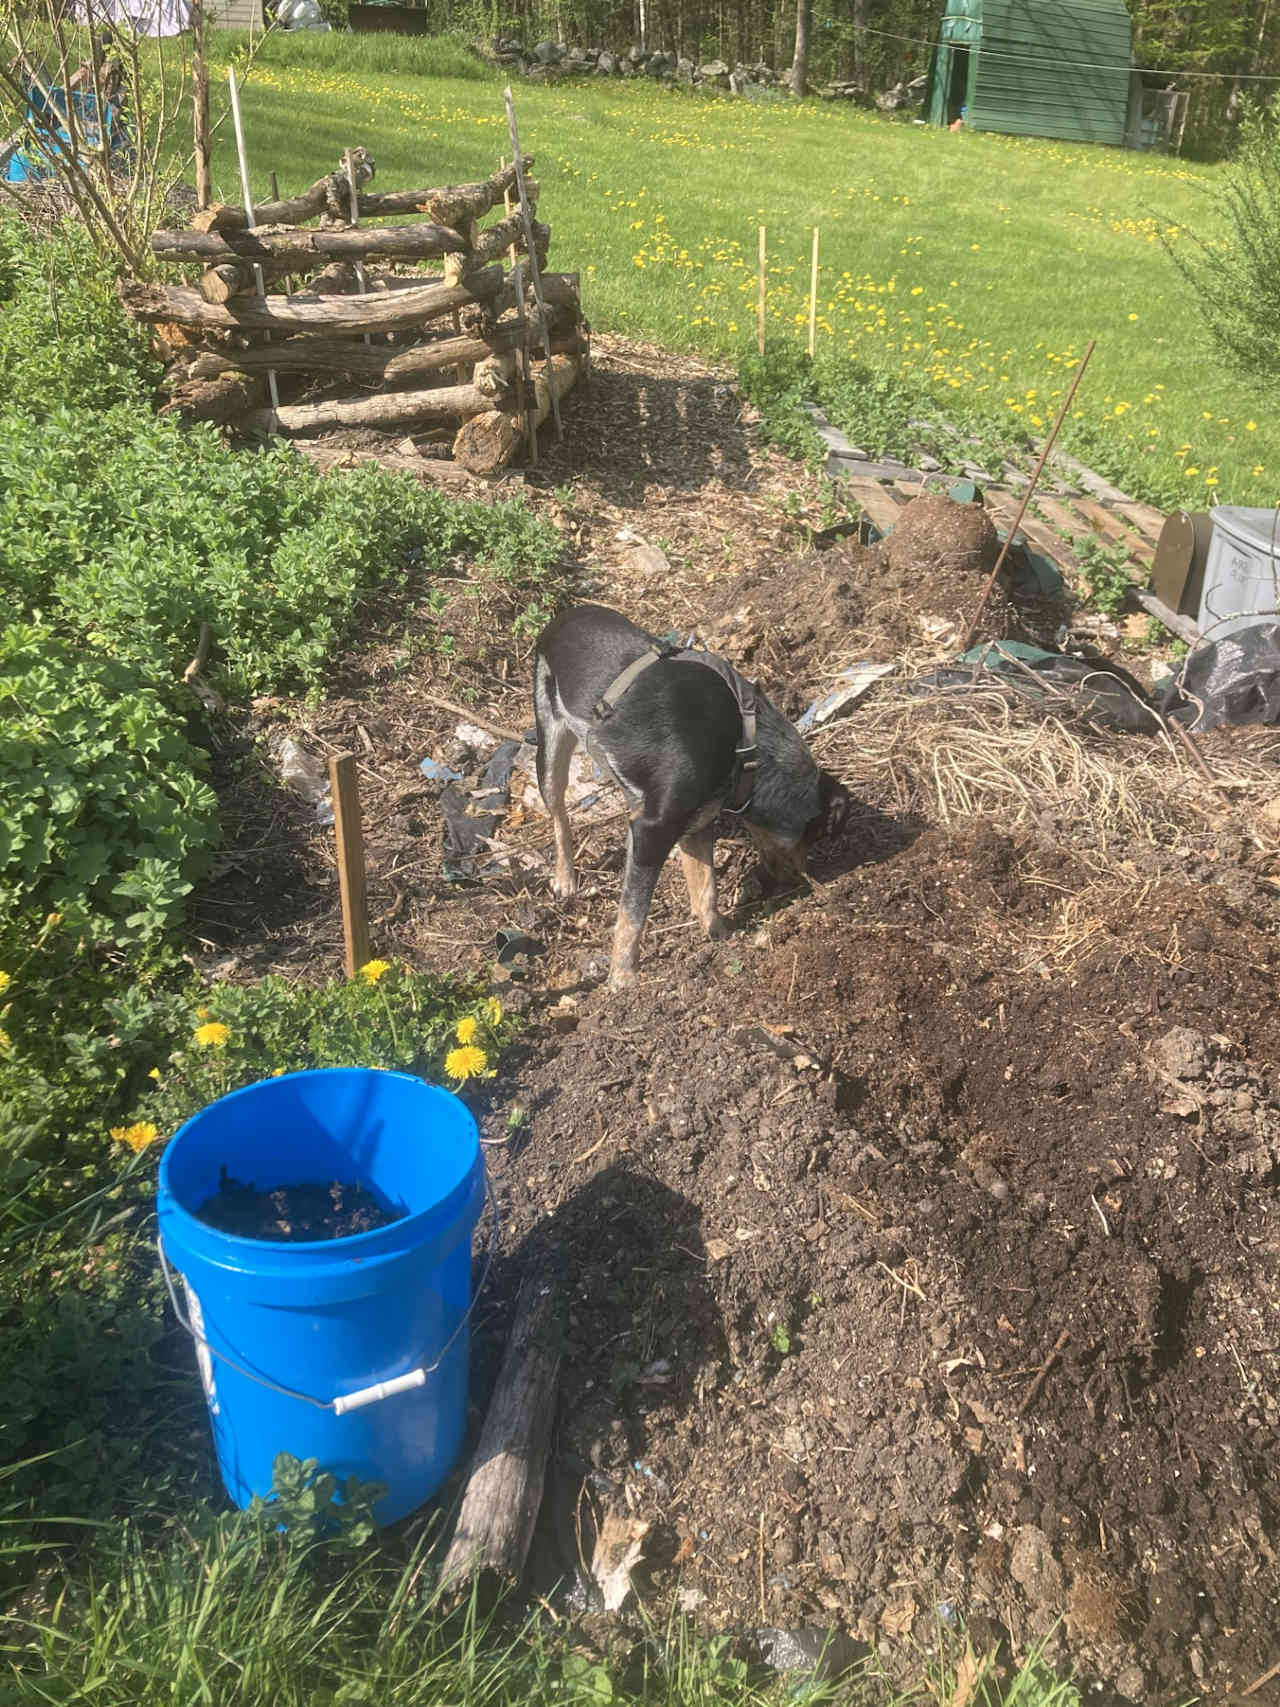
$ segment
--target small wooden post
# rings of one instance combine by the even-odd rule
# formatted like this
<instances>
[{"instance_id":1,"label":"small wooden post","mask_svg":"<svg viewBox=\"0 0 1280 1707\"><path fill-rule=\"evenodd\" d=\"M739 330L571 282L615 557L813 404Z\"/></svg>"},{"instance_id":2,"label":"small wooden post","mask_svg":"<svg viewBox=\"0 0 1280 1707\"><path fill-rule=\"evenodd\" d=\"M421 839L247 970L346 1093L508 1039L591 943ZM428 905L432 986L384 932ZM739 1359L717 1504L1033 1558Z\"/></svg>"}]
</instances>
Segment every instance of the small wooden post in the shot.
<instances>
[{"instance_id":1,"label":"small wooden post","mask_svg":"<svg viewBox=\"0 0 1280 1707\"><path fill-rule=\"evenodd\" d=\"M764 226L759 226L759 258L758 329L758 352L763 357L765 350L766 252L766 230Z\"/></svg>"},{"instance_id":2,"label":"small wooden post","mask_svg":"<svg viewBox=\"0 0 1280 1707\"><path fill-rule=\"evenodd\" d=\"M194 153L197 207L202 210L209 206L211 198L211 154L208 69L205 54L205 25L204 0L193 0L191 5Z\"/></svg>"},{"instance_id":3,"label":"small wooden post","mask_svg":"<svg viewBox=\"0 0 1280 1707\"><path fill-rule=\"evenodd\" d=\"M370 957L370 949L364 853L355 755L346 753L330 757L329 766L332 798L334 810L347 976L353 978Z\"/></svg>"},{"instance_id":4,"label":"small wooden post","mask_svg":"<svg viewBox=\"0 0 1280 1707\"><path fill-rule=\"evenodd\" d=\"M811 360L815 352L816 309L819 257L819 228L815 225L813 234L810 298L809 306L808 353Z\"/></svg>"},{"instance_id":5,"label":"small wooden post","mask_svg":"<svg viewBox=\"0 0 1280 1707\"><path fill-rule=\"evenodd\" d=\"M359 224L358 188L353 151L349 148L344 151L343 158L350 195L350 223L353 229ZM362 261L357 258L354 262L354 270L360 294L366 296L369 292L367 275ZM367 332L363 335L365 346L372 346L372 335Z\"/></svg>"},{"instance_id":6,"label":"small wooden post","mask_svg":"<svg viewBox=\"0 0 1280 1707\"><path fill-rule=\"evenodd\" d=\"M280 200L279 193L278 180L276 170L270 171L270 181L271 197L273 202Z\"/></svg>"}]
</instances>

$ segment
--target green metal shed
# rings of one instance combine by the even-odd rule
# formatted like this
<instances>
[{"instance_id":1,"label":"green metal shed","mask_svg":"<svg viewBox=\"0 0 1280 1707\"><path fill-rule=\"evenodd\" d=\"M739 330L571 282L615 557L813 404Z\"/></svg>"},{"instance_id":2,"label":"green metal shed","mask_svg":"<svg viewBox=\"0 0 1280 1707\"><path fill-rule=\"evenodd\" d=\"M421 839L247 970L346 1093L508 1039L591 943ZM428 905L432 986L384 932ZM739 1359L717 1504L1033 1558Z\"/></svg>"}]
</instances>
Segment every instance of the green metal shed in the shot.
<instances>
[{"instance_id":1,"label":"green metal shed","mask_svg":"<svg viewBox=\"0 0 1280 1707\"><path fill-rule=\"evenodd\" d=\"M946 126L962 115L966 128L1119 145L1125 142L1129 108L1132 54L1131 23L1124 0L948 0L931 72L928 111L932 123Z\"/></svg>"}]
</instances>

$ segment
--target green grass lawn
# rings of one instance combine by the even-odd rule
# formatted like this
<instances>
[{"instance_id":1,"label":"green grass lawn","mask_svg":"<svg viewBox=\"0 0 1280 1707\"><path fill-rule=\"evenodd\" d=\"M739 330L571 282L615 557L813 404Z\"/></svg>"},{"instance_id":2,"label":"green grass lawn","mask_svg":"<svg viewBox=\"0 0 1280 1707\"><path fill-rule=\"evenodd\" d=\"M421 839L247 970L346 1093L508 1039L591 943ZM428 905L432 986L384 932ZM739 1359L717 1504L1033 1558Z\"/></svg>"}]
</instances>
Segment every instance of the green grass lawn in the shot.
<instances>
[{"instance_id":1,"label":"green grass lawn","mask_svg":"<svg viewBox=\"0 0 1280 1707\"><path fill-rule=\"evenodd\" d=\"M1104 148L928 129L834 106L708 98L639 81L517 85L522 146L536 155L542 214L553 226L552 265L582 271L586 309L595 326L718 357L754 349L757 226L768 228L768 336L772 345L804 346L812 228L821 228L818 351L855 356L917 384L955 421L1003 429L1010 441L1046 428L1088 339L1098 343L1063 440L1141 494L1163 504L1273 503L1280 473L1280 430L1262 389L1226 372L1209 345L1194 298L1161 247L1158 232L1218 231L1213 198L1222 168ZM377 156L379 187L407 187L486 175L508 149L501 80L444 47L403 37L294 36L268 41L242 99L255 191L265 195L271 169L287 193L333 166L345 145L363 143ZM225 199L240 199L228 126L215 155L215 182Z\"/></svg>"}]
</instances>

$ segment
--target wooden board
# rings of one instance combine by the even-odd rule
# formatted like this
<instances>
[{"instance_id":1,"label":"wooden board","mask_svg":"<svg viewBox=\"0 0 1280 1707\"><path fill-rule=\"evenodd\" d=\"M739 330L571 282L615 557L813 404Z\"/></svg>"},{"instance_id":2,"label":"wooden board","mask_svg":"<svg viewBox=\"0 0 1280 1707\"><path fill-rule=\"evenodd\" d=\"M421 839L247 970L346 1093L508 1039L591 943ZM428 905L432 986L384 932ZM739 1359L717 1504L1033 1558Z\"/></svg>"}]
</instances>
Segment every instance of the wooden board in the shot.
<instances>
[{"instance_id":1,"label":"wooden board","mask_svg":"<svg viewBox=\"0 0 1280 1707\"><path fill-rule=\"evenodd\" d=\"M1117 511L1128 519L1153 544L1158 542L1166 517L1158 510L1151 506L1135 501L1129 500L1115 506Z\"/></svg>"},{"instance_id":2,"label":"wooden board","mask_svg":"<svg viewBox=\"0 0 1280 1707\"><path fill-rule=\"evenodd\" d=\"M1174 611L1153 593L1146 589L1135 588L1133 595L1138 604L1160 620L1165 626L1193 645L1198 643L1201 637L1197 624L1190 618Z\"/></svg>"},{"instance_id":3,"label":"wooden board","mask_svg":"<svg viewBox=\"0 0 1280 1707\"><path fill-rule=\"evenodd\" d=\"M851 479L846 483L852 495L879 530L883 533L890 531L895 525L904 501L889 489L874 480Z\"/></svg>"},{"instance_id":4,"label":"wooden board","mask_svg":"<svg viewBox=\"0 0 1280 1707\"><path fill-rule=\"evenodd\" d=\"M1079 562L1069 545L1052 529L1028 514L1019 522L1019 530L1037 550L1052 560L1068 575L1079 573ZM1012 527L1020 499L988 488L986 494L986 508L1007 532Z\"/></svg>"}]
</instances>

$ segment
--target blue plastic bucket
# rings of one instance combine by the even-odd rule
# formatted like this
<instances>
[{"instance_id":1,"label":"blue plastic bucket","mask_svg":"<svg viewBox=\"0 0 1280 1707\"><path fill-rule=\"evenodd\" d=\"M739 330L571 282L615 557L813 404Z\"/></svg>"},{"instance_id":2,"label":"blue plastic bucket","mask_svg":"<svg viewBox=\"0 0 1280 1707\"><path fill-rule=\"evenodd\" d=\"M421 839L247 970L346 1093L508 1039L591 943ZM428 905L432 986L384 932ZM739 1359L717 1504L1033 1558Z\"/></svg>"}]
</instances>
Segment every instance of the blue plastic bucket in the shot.
<instances>
[{"instance_id":1,"label":"blue plastic bucket","mask_svg":"<svg viewBox=\"0 0 1280 1707\"><path fill-rule=\"evenodd\" d=\"M414 1510L435 1492L456 1461L464 1435L468 1391L471 1240L485 1193L484 1169L474 1119L458 1097L406 1074L345 1067L301 1072L250 1085L210 1104L178 1130L161 1159L157 1200L161 1259L184 1279L186 1311L175 1305L194 1337L223 1482L237 1506L270 1493L276 1454L317 1459L322 1470L388 1485L373 1514L387 1524ZM222 1170L261 1191L301 1183L358 1182L405 1216L381 1228L338 1240L286 1243L232 1236L196 1218L200 1205L218 1192Z\"/></svg>"}]
</instances>

